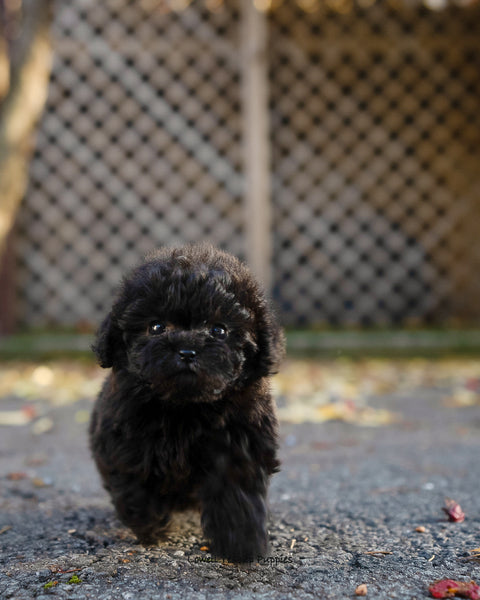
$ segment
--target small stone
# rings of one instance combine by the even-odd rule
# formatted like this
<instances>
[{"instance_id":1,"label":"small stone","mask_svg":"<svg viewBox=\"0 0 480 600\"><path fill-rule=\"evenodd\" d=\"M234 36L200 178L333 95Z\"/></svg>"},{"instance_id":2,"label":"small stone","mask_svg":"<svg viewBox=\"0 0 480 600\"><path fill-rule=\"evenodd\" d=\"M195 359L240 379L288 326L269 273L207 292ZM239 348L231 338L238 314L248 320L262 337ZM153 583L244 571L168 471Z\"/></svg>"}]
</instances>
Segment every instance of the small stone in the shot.
<instances>
[{"instance_id":1,"label":"small stone","mask_svg":"<svg viewBox=\"0 0 480 600\"><path fill-rule=\"evenodd\" d=\"M415 531L419 533L425 533L426 531L426 527L424 526L419 526L415 528Z\"/></svg>"},{"instance_id":2,"label":"small stone","mask_svg":"<svg viewBox=\"0 0 480 600\"><path fill-rule=\"evenodd\" d=\"M366 596L367 594L367 585L365 584L359 584L355 590L355 595L360 596Z\"/></svg>"},{"instance_id":3,"label":"small stone","mask_svg":"<svg viewBox=\"0 0 480 600\"><path fill-rule=\"evenodd\" d=\"M36 576L38 577L39 581L47 581L51 578L52 574L50 570L48 569L43 569L36 572Z\"/></svg>"}]
</instances>

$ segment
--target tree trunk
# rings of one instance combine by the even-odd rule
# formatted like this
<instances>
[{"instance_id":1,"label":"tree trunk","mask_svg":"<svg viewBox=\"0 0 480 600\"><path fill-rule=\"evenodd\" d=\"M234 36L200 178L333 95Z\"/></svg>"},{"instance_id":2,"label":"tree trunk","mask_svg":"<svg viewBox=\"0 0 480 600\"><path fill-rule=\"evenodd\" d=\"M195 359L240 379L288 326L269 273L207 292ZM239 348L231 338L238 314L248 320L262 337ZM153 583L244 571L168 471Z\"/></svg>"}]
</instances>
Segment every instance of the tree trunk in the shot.
<instances>
[{"instance_id":1,"label":"tree trunk","mask_svg":"<svg viewBox=\"0 0 480 600\"><path fill-rule=\"evenodd\" d=\"M0 208L0 258L4 250L7 237L11 229L26 188L28 163L33 145L33 134L46 100L51 64L51 48L49 32L52 12L51 0L24 0L15 12L6 8L9 4L0 0Z\"/></svg>"}]
</instances>

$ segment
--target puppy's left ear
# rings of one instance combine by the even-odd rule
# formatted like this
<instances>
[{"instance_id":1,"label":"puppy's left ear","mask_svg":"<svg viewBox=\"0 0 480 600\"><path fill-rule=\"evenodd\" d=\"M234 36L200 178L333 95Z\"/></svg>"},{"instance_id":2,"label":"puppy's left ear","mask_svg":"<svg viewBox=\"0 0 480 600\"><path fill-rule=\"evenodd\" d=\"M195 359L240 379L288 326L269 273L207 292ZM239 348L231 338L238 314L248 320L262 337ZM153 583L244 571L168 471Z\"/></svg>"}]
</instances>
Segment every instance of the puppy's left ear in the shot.
<instances>
[{"instance_id":1,"label":"puppy's left ear","mask_svg":"<svg viewBox=\"0 0 480 600\"><path fill-rule=\"evenodd\" d=\"M99 328L97 333L95 342L92 349L96 355L101 367L106 368L112 367L116 362L116 358L123 347L123 342L121 330L115 322L111 312L105 318Z\"/></svg>"},{"instance_id":2,"label":"puppy's left ear","mask_svg":"<svg viewBox=\"0 0 480 600\"><path fill-rule=\"evenodd\" d=\"M281 362L285 355L285 337L282 329L276 319L275 315L268 305L265 300L255 312L256 329L255 334L257 347L254 355L250 363L250 372L249 374L253 372L256 377L263 377L277 373Z\"/></svg>"}]
</instances>

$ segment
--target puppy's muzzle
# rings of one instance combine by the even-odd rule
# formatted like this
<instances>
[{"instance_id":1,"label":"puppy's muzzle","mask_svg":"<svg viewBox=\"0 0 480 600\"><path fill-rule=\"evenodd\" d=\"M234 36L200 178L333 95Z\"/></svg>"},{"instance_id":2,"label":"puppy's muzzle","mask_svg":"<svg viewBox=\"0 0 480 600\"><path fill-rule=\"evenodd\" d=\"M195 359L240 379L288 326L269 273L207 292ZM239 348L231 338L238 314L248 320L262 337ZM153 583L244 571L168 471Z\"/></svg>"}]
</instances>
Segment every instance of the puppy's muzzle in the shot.
<instances>
[{"instance_id":1,"label":"puppy's muzzle","mask_svg":"<svg viewBox=\"0 0 480 600\"><path fill-rule=\"evenodd\" d=\"M181 349L177 352L180 357L180 359L186 363L191 363L195 359L196 355L197 354L195 350L189 349Z\"/></svg>"}]
</instances>

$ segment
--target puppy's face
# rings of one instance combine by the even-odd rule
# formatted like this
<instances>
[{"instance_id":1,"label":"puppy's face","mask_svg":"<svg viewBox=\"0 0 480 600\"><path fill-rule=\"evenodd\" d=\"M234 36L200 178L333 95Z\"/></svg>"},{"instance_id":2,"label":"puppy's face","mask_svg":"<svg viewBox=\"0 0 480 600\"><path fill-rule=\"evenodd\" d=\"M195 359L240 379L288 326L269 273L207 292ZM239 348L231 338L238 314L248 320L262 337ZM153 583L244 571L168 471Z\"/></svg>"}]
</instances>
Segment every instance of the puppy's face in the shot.
<instances>
[{"instance_id":1,"label":"puppy's face","mask_svg":"<svg viewBox=\"0 0 480 600\"><path fill-rule=\"evenodd\" d=\"M227 319L213 324L212 318L186 326L167 317L155 319L149 323L146 334L134 336L128 352L129 366L130 370L139 374L142 380L149 382L158 394L166 399L212 401L222 396L223 392L238 381L245 359L247 339L241 339L236 329L230 325L226 325Z\"/></svg>"},{"instance_id":2,"label":"puppy's face","mask_svg":"<svg viewBox=\"0 0 480 600\"><path fill-rule=\"evenodd\" d=\"M283 352L283 340L279 329L271 317L262 294L246 269L232 257L207 246L190 246L176 251L165 250L153 256L126 279L119 297L112 310L100 329L95 349L102 365L127 370L164 400L175 402L197 401L212 402L222 398L227 390L237 389L251 381L273 372Z\"/></svg>"},{"instance_id":3,"label":"puppy's face","mask_svg":"<svg viewBox=\"0 0 480 600\"><path fill-rule=\"evenodd\" d=\"M245 361L255 350L255 342L253 334L253 315L237 301L234 294L227 290L232 286L226 273L206 273L204 269L176 268L159 275L153 264L151 271L142 282L134 281L136 300L127 307L120 320L125 347L127 369L152 387L165 399L212 401L222 396L226 388L239 382Z\"/></svg>"}]
</instances>

